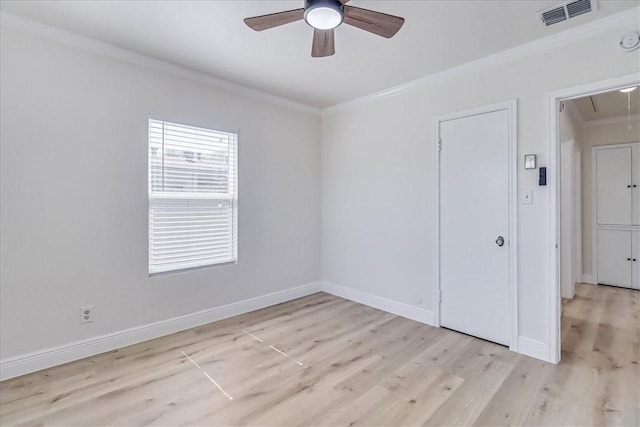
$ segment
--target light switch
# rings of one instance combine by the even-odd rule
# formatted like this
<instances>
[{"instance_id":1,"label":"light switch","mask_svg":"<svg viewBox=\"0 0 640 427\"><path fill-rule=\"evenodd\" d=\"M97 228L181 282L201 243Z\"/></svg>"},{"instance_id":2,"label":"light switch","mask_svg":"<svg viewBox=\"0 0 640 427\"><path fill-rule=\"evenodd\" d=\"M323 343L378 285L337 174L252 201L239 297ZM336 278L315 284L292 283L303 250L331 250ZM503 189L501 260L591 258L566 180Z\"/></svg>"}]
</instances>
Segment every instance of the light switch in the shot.
<instances>
[{"instance_id":1,"label":"light switch","mask_svg":"<svg viewBox=\"0 0 640 427\"><path fill-rule=\"evenodd\" d=\"M530 189L526 189L521 191L521 204L532 204L532 190Z\"/></svg>"}]
</instances>

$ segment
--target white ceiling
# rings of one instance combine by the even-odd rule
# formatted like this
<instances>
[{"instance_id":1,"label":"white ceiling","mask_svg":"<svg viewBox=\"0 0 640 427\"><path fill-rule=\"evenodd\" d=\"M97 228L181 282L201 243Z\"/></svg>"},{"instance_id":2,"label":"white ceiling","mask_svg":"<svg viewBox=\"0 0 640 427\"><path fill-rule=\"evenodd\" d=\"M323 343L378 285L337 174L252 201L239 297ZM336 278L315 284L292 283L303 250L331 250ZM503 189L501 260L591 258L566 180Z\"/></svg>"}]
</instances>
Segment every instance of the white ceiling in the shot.
<instances>
[{"instance_id":1,"label":"white ceiling","mask_svg":"<svg viewBox=\"0 0 640 427\"><path fill-rule=\"evenodd\" d=\"M302 7L303 0L275 1L264 0L190 1L26 1L1 0L0 7L14 14L77 33L268 93L320 108L327 107L395 86L613 14L638 5L637 0L616 1L600 0L598 10L546 28L538 22L536 12L561 2L532 0L522 1L418 1L380 1L352 0L351 5L402 16L406 19L405 25L393 39L385 39L344 24L336 29L336 55L326 58L310 58L312 31L303 21L255 33L243 23L242 18Z\"/></svg>"},{"instance_id":2,"label":"white ceiling","mask_svg":"<svg viewBox=\"0 0 640 427\"><path fill-rule=\"evenodd\" d=\"M589 121L621 117L626 117L629 113L636 116L640 111L640 90L638 88L629 94L620 92L617 90L596 95L576 99L575 104L579 111L581 118L585 121Z\"/></svg>"}]
</instances>

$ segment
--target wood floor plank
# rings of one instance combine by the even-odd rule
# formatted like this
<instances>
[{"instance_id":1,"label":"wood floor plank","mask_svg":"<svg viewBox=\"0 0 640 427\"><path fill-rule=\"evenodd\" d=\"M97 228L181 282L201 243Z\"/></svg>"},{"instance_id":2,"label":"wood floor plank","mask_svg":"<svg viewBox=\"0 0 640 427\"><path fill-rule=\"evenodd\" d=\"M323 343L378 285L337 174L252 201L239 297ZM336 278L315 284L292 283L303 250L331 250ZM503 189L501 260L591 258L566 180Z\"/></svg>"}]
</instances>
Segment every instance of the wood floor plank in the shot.
<instances>
[{"instance_id":1,"label":"wood floor plank","mask_svg":"<svg viewBox=\"0 0 640 427\"><path fill-rule=\"evenodd\" d=\"M388 402L375 408L369 413L367 423L371 425L421 425L428 421L443 403L447 401L465 380L445 370L438 364L426 358L424 352L409 361L394 373L382 382L382 386L393 393ZM414 381L417 377L420 381Z\"/></svg>"},{"instance_id":2,"label":"wood floor plank","mask_svg":"<svg viewBox=\"0 0 640 427\"><path fill-rule=\"evenodd\" d=\"M545 378L552 365L536 359L524 357L518 360L514 368L485 407L474 424L481 426L499 426L522 425L528 414L537 392L541 388Z\"/></svg>"},{"instance_id":3,"label":"wood floor plank","mask_svg":"<svg viewBox=\"0 0 640 427\"><path fill-rule=\"evenodd\" d=\"M640 426L640 292L603 286L577 285L575 299L562 302L562 363L553 365L510 352L505 347L445 329L433 328L340 298L321 293L10 380L0 383L0 426L98 426L102 425L129 426L225 425L234 426L334 426L503 425Z\"/></svg>"},{"instance_id":4,"label":"wood floor plank","mask_svg":"<svg viewBox=\"0 0 640 427\"><path fill-rule=\"evenodd\" d=\"M466 351L460 354L451 361L451 367L449 371L462 378L464 382L455 392L429 419L427 424L440 426L459 425L472 425L480 415L512 370L514 366L513 362L504 362L495 357L493 352L487 350L498 345L479 340L475 340L466 347Z\"/></svg>"}]
</instances>

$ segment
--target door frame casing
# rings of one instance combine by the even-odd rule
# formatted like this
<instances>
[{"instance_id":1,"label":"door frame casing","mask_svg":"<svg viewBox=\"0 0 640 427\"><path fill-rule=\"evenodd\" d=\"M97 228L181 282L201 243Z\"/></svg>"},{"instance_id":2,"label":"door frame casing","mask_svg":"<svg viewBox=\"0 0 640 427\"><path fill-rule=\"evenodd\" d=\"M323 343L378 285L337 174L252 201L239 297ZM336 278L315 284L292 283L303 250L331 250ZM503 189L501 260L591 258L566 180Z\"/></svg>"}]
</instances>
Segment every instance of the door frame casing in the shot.
<instances>
[{"instance_id":1,"label":"door frame casing","mask_svg":"<svg viewBox=\"0 0 640 427\"><path fill-rule=\"evenodd\" d=\"M559 106L561 102L574 99L620 89L631 86L640 85L640 74L633 73L626 75L585 84L547 93L549 157L549 163L547 179L549 183L549 226L547 244L549 250L546 289L547 324L546 341L548 348L547 361L559 364L561 355L561 324L560 320L561 312L560 270L561 266L560 253L560 161L560 118Z\"/></svg>"},{"instance_id":2,"label":"door frame casing","mask_svg":"<svg viewBox=\"0 0 640 427\"><path fill-rule=\"evenodd\" d=\"M434 117L433 121L435 132L435 188L435 246L434 250L435 262L434 322L436 327L441 327L441 284L440 245L441 241L440 202L440 158L441 136L440 124L447 121L494 112L506 110L508 114L509 125L508 157L509 161L508 168L509 183L508 188L509 209L508 218L508 231L509 235L508 244L509 271L508 278L509 304L510 334L509 350L518 352L518 309L517 266L518 262L517 249L517 203L518 199L517 172L517 99L512 100L491 104L456 112L439 115Z\"/></svg>"}]
</instances>

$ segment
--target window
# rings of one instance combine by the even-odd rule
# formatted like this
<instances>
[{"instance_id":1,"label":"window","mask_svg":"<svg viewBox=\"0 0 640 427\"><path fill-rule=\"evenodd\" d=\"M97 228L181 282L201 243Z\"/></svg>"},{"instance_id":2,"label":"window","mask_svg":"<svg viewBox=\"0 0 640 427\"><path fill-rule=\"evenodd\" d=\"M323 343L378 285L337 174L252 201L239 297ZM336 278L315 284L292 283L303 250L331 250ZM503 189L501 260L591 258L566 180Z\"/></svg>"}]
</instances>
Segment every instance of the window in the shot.
<instances>
[{"instance_id":1,"label":"window","mask_svg":"<svg viewBox=\"0 0 640 427\"><path fill-rule=\"evenodd\" d=\"M149 119L149 273L153 274L232 262L237 261L237 135L229 133Z\"/></svg>"}]
</instances>

